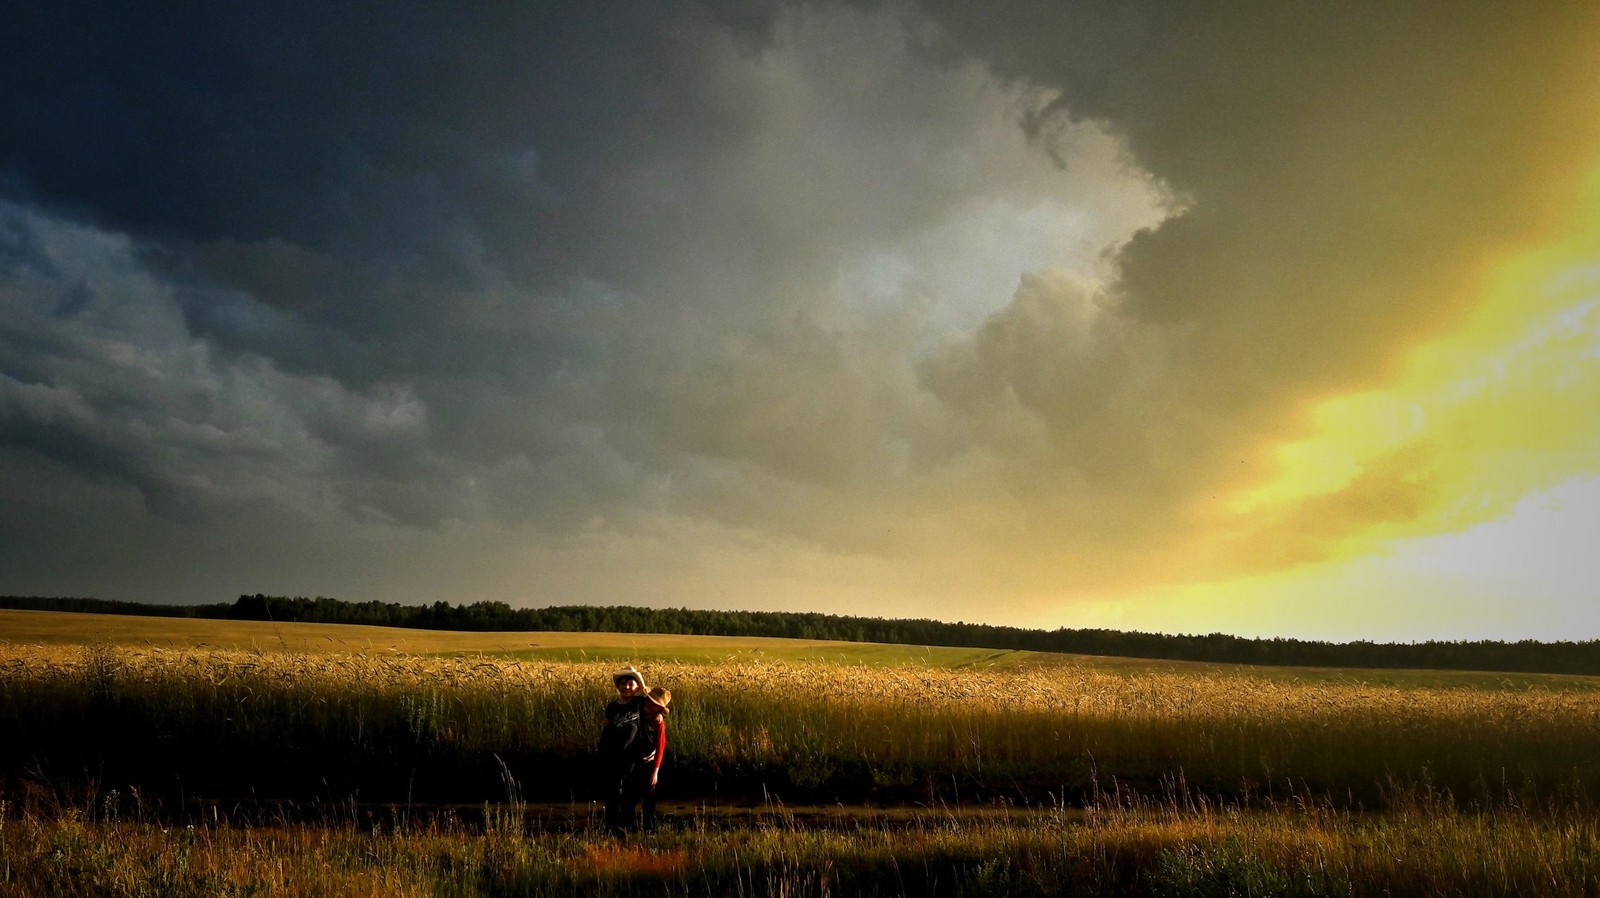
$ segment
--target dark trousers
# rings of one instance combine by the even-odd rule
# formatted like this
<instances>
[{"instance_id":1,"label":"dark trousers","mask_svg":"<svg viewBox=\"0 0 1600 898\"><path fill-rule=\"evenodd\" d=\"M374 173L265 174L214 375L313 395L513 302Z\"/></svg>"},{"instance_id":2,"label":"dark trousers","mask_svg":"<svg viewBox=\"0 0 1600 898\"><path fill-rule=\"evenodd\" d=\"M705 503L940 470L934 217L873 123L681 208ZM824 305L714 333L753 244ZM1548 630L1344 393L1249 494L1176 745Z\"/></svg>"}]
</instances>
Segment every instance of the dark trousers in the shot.
<instances>
[{"instance_id":1,"label":"dark trousers","mask_svg":"<svg viewBox=\"0 0 1600 898\"><path fill-rule=\"evenodd\" d=\"M609 832L622 833L635 829L635 811L642 803L642 826L645 831L652 831L655 827L656 804L654 790L650 781L655 769L653 762L631 762L611 767L604 782L606 798L605 809L605 827Z\"/></svg>"}]
</instances>

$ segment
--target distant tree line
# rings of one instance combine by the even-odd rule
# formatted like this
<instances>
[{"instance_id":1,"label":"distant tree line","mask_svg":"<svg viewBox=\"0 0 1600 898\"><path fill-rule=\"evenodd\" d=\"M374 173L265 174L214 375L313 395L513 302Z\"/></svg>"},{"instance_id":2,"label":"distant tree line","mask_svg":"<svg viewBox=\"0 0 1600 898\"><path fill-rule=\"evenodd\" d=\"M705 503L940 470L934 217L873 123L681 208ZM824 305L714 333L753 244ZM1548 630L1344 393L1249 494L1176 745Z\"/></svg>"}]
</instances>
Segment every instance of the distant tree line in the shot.
<instances>
[{"instance_id":1,"label":"distant tree line","mask_svg":"<svg viewBox=\"0 0 1600 898\"><path fill-rule=\"evenodd\" d=\"M424 605L262 595L242 595L233 603L179 606L80 598L0 597L0 608L11 608L220 619L334 623L468 631L537 631L616 632L765 637L984 648L1242 664L1374 668L1418 668L1600 675L1600 639L1576 642L1430 641L1417 643L1329 642L1281 638L1253 639L1223 634L1175 635L1095 629L1043 630L925 619L891 619L798 612L721 611L627 606L562 606L516 609L501 601L456 605L441 601Z\"/></svg>"},{"instance_id":2,"label":"distant tree line","mask_svg":"<svg viewBox=\"0 0 1600 898\"><path fill-rule=\"evenodd\" d=\"M0 596L0 609L41 610L86 613L118 614L142 616L192 618L230 618L237 603L225 603L202 605L169 605L75 597Z\"/></svg>"}]
</instances>

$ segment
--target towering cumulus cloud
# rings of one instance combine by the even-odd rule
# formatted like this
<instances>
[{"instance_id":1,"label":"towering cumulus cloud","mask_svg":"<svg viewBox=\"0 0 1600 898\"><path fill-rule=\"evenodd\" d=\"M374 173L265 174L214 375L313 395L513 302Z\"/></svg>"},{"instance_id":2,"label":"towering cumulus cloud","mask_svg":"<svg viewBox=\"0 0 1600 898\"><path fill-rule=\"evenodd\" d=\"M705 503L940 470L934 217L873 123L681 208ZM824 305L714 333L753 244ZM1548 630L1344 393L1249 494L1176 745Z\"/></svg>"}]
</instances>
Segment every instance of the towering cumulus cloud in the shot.
<instances>
[{"instance_id":1,"label":"towering cumulus cloud","mask_svg":"<svg viewBox=\"0 0 1600 898\"><path fill-rule=\"evenodd\" d=\"M1306 425L1302 413L1315 399L1386 382L1408 350L1457 323L1499 262L1549 236L1572 215L1577 186L1596 159L1596 100L1585 75L1600 58L1595 10L1568 3L1517 16L1491 4L1432 8L1386 5L1316 9L1296 4L999 4L997 8L932 3L952 40L1002 73L1061 90L1051 115L1104 121L1137 161L1183 198L1185 212L1137 235L1118 255L1119 278L1097 298L1098 320L1084 321L1082 290L1024 286L1014 303L930 366L929 386L960 408L993 411L1003 391L1051 427L1070 464L1094 472L1118 502L1151 503L1133 512L1143 525L1159 529L1203 509L1210 497L1260 476L1261 451ZM1425 458L1413 454L1361 479L1341 513L1315 514L1312 527L1336 529L1412 513ZM989 396L971 396L973 383L988 384Z\"/></svg>"},{"instance_id":2,"label":"towering cumulus cloud","mask_svg":"<svg viewBox=\"0 0 1600 898\"><path fill-rule=\"evenodd\" d=\"M1319 401L1393 380L1414 348L1459 326L1503 262L1557 235L1600 153L1600 114L1594 95L1600 15L1590 4L1351 5L1114 3L275 4L251 10L64 2L4 12L0 27L0 539L0 591L213 601L246 590L405 600L628 601L848 610L1059 625L1079 598L1305 564L1363 528L1415 517L1437 499L1429 447L1406 446L1315 501L1244 519L1227 501L1276 477L1274 447L1306 435Z\"/></svg>"}]
</instances>

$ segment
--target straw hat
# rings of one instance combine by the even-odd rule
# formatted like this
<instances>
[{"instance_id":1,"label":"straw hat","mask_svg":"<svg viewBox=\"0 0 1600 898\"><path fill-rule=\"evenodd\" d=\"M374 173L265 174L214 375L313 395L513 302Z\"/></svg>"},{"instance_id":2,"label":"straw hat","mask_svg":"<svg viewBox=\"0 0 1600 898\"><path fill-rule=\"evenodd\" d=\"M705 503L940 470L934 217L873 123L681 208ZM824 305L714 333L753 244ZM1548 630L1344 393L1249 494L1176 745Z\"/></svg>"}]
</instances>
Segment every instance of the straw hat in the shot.
<instances>
[{"instance_id":1,"label":"straw hat","mask_svg":"<svg viewBox=\"0 0 1600 898\"><path fill-rule=\"evenodd\" d=\"M616 672L613 677L614 684L619 684L625 679L631 678L637 682L641 691L645 691L647 687L641 673L631 664L625 666Z\"/></svg>"},{"instance_id":2,"label":"straw hat","mask_svg":"<svg viewBox=\"0 0 1600 898\"><path fill-rule=\"evenodd\" d=\"M649 690L646 697L654 704L660 707L663 712L666 712L671 700L671 694L670 690L658 686Z\"/></svg>"}]
</instances>

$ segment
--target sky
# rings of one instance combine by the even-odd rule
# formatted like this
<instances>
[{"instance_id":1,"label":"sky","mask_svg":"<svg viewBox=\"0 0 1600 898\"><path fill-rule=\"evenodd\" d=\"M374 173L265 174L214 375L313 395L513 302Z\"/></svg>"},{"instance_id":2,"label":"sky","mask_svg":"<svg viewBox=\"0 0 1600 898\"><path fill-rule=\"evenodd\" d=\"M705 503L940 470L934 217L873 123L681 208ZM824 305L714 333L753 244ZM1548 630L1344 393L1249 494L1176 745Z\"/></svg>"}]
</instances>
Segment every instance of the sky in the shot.
<instances>
[{"instance_id":1,"label":"sky","mask_svg":"<svg viewBox=\"0 0 1600 898\"><path fill-rule=\"evenodd\" d=\"M1600 115L1600 5L1495 3L903 2L319 3L0 3L0 593L201 604L257 592L410 603L611 604L802 611L1070 627L1350 640L1600 639Z\"/></svg>"}]
</instances>

